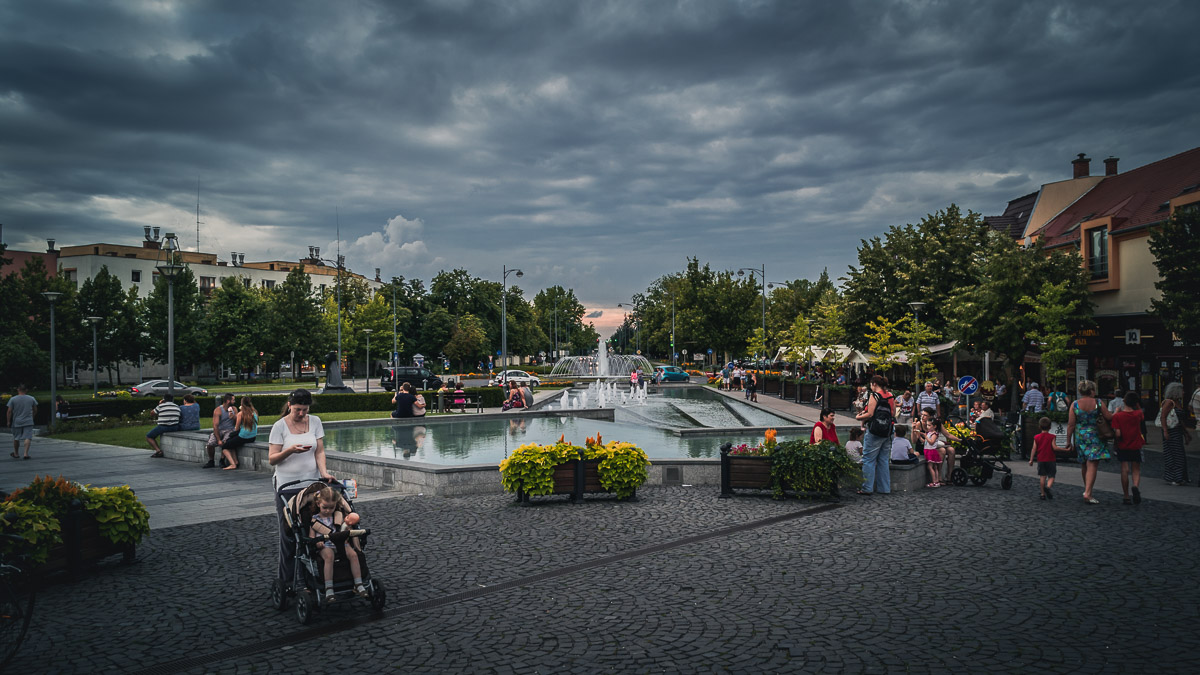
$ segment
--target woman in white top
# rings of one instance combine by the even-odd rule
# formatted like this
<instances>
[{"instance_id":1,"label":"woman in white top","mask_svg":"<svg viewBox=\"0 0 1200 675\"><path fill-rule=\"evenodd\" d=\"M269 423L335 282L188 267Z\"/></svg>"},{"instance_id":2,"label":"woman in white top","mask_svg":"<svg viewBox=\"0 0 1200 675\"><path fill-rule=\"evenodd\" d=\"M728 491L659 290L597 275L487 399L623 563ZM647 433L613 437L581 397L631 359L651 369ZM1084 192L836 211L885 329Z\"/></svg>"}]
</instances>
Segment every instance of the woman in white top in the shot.
<instances>
[{"instance_id":1,"label":"woman in white top","mask_svg":"<svg viewBox=\"0 0 1200 675\"><path fill-rule=\"evenodd\" d=\"M289 587L294 575L293 561L295 554L295 545L286 534L282 503L317 480L333 480L333 476L327 471L323 439L324 435L323 426L319 417L308 415L312 400L311 393L305 389L297 389L291 393L281 418L272 426L269 438L269 464L275 467L273 483L278 495L275 500L280 533L279 578ZM302 481L281 491L280 487L295 481Z\"/></svg>"}]
</instances>

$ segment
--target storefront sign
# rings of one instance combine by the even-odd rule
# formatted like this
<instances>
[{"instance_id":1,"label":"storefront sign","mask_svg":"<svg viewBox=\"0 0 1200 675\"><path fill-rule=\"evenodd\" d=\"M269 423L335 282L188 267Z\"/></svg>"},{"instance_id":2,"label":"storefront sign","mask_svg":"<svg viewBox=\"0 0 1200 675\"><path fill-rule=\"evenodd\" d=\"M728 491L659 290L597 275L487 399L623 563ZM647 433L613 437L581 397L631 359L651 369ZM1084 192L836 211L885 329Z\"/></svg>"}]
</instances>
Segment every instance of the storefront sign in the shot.
<instances>
[{"instance_id":1,"label":"storefront sign","mask_svg":"<svg viewBox=\"0 0 1200 675\"><path fill-rule=\"evenodd\" d=\"M1141 345L1141 333L1140 329L1135 328L1131 328L1125 330L1125 344L1130 345Z\"/></svg>"}]
</instances>

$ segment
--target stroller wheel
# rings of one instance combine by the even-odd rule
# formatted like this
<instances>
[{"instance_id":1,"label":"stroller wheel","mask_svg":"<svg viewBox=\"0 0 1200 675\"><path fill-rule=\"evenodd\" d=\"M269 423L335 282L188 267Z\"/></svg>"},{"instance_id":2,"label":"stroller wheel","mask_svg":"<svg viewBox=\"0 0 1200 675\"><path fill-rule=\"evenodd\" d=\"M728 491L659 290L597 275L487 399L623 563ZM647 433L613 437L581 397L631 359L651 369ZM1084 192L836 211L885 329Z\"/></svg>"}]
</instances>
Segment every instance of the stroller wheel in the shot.
<instances>
[{"instance_id":1,"label":"stroller wheel","mask_svg":"<svg viewBox=\"0 0 1200 675\"><path fill-rule=\"evenodd\" d=\"M1013 481L1011 474L1006 474L1001 480L1001 485L1002 489L1007 490L1011 489Z\"/></svg>"},{"instance_id":2,"label":"stroller wheel","mask_svg":"<svg viewBox=\"0 0 1200 675\"><path fill-rule=\"evenodd\" d=\"M960 487L966 485L968 478L966 471L960 467L953 470L950 477L953 484Z\"/></svg>"},{"instance_id":3,"label":"stroller wheel","mask_svg":"<svg viewBox=\"0 0 1200 675\"><path fill-rule=\"evenodd\" d=\"M372 580L372 587L370 597L372 608L376 610L382 610L386 603L386 591L381 583L376 580Z\"/></svg>"},{"instance_id":4,"label":"stroller wheel","mask_svg":"<svg viewBox=\"0 0 1200 675\"><path fill-rule=\"evenodd\" d=\"M288 605L288 599L286 590L281 581L277 579L272 582L270 592L271 604L277 610L282 611L286 609Z\"/></svg>"},{"instance_id":5,"label":"stroller wheel","mask_svg":"<svg viewBox=\"0 0 1200 675\"><path fill-rule=\"evenodd\" d=\"M315 600L312 594L307 591L297 593L296 600L296 613L298 621L303 625L309 624L312 620L315 609Z\"/></svg>"}]
</instances>

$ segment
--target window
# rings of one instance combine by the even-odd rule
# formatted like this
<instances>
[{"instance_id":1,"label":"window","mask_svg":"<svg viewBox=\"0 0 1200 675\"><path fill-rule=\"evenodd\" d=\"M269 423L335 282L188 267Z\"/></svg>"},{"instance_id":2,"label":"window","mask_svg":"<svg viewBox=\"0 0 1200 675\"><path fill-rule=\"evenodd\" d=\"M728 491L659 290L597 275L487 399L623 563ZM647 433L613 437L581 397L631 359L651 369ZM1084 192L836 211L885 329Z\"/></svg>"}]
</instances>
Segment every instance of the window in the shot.
<instances>
[{"instance_id":1,"label":"window","mask_svg":"<svg viewBox=\"0 0 1200 675\"><path fill-rule=\"evenodd\" d=\"M141 283L141 270L132 270L131 275L131 283Z\"/></svg>"},{"instance_id":2,"label":"window","mask_svg":"<svg viewBox=\"0 0 1200 675\"><path fill-rule=\"evenodd\" d=\"M245 288L250 288L251 282L251 280L247 277L242 277L242 281Z\"/></svg>"},{"instance_id":3,"label":"window","mask_svg":"<svg viewBox=\"0 0 1200 675\"><path fill-rule=\"evenodd\" d=\"M203 292L210 292L216 288L216 281L215 277L201 276L200 279L200 290Z\"/></svg>"},{"instance_id":4,"label":"window","mask_svg":"<svg viewBox=\"0 0 1200 675\"><path fill-rule=\"evenodd\" d=\"M275 280L263 280L262 284L264 288L269 290L274 289L275 285Z\"/></svg>"},{"instance_id":5,"label":"window","mask_svg":"<svg viewBox=\"0 0 1200 675\"><path fill-rule=\"evenodd\" d=\"M1108 278L1108 233L1106 228L1098 228L1088 232L1088 268L1092 280L1104 279Z\"/></svg>"}]
</instances>

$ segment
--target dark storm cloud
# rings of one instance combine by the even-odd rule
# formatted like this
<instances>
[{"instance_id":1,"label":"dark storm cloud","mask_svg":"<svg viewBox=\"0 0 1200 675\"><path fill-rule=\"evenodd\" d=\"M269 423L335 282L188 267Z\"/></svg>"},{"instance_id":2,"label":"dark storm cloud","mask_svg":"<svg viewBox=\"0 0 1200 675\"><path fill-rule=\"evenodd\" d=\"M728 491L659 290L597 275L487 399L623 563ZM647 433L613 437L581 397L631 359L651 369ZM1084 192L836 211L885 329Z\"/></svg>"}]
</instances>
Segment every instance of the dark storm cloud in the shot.
<instances>
[{"instance_id":1,"label":"dark storm cloud","mask_svg":"<svg viewBox=\"0 0 1200 675\"><path fill-rule=\"evenodd\" d=\"M1198 53L1189 31L1199 12L1193 4L1102 2L475 2L8 3L0 8L0 216L10 245L54 235L61 243L136 242L145 223L176 229L194 247L195 189L200 182L206 251L247 251L247 258L296 258L313 244L332 254L334 219L341 222L343 253L357 270L424 278L455 265L494 279L502 264L524 268L523 288L570 285L587 304L611 307L694 255L720 269L766 263L770 280L843 273L859 240L954 203L986 213L1000 213L1008 200L1068 176L1074 154L1120 155L1124 170L1188 149L1195 143Z\"/></svg>"}]
</instances>

